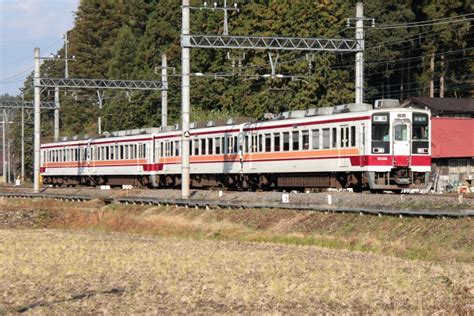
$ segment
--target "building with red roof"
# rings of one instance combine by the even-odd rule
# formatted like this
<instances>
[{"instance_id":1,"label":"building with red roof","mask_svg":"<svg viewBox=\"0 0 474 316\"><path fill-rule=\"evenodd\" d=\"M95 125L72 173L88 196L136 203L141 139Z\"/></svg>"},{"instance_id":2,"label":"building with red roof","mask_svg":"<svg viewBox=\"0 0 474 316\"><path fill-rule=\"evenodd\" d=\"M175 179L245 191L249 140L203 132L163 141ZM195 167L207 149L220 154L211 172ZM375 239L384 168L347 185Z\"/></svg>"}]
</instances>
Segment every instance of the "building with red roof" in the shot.
<instances>
[{"instance_id":1,"label":"building with red roof","mask_svg":"<svg viewBox=\"0 0 474 316\"><path fill-rule=\"evenodd\" d=\"M454 187L465 182L465 180L474 179L474 100L470 99L440 98L416 97L405 99L400 106L406 107L421 108L427 108L431 110L432 116L432 129L431 134L432 152L433 172L438 175L436 189L442 189L448 186Z\"/></svg>"}]
</instances>

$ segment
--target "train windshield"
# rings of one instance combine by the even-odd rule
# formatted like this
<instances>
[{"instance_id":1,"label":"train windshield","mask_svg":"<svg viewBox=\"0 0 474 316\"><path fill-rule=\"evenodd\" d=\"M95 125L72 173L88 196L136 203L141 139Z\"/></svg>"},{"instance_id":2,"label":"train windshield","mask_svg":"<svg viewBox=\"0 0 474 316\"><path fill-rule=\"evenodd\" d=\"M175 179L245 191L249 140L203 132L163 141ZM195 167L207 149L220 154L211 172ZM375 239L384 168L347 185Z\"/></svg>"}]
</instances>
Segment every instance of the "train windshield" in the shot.
<instances>
[{"instance_id":1,"label":"train windshield","mask_svg":"<svg viewBox=\"0 0 474 316\"><path fill-rule=\"evenodd\" d=\"M388 113L382 113L380 114L376 114L373 116L372 133L372 140L375 141L389 141L390 130L390 126L388 118Z\"/></svg>"},{"instance_id":2,"label":"train windshield","mask_svg":"<svg viewBox=\"0 0 474 316\"><path fill-rule=\"evenodd\" d=\"M415 140L428 140L428 116L427 114L419 113L414 113L413 116L413 120L412 139Z\"/></svg>"}]
</instances>

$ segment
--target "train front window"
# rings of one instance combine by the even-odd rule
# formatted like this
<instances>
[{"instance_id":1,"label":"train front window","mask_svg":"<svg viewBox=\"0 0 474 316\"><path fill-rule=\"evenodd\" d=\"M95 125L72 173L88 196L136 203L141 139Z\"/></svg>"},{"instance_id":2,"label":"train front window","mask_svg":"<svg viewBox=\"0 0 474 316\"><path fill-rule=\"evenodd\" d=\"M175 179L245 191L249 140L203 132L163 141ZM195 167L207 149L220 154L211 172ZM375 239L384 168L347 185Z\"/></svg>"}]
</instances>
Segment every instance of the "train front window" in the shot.
<instances>
[{"instance_id":1,"label":"train front window","mask_svg":"<svg viewBox=\"0 0 474 316\"><path fill-rule=\"evenodd\" d=\"M415 113L414 112L413 117L412 139L416 141L417 140L428 140L428 115L420 113Z\"/></svg>"},{"instance_id":2,"label":"train front window","mask_svg":"<svg viewBox=\"0 0 474 316\"><path fill-rule=\"evenodd\" d=\"M383 154L388 154L390 150L390 128L389 113L377 113L372 116L372 153Z\"/></svg>"}]
</instances>

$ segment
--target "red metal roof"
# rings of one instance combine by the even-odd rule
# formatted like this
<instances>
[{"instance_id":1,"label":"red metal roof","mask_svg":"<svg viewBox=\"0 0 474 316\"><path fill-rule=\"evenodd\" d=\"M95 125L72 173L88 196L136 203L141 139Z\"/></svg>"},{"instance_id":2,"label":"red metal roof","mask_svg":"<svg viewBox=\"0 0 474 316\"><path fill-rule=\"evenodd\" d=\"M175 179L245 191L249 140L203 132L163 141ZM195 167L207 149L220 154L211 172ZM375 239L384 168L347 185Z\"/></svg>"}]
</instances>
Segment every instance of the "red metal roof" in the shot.
<instances>
[{"instance_id":1,"label":"red metal roof","mask_svg":"<svg viewBox=\"0 0 474 316\"><path fill-rule=\"evenodd\" d=\"M432 117L432 158L468 157L474 157L474 119L467 118Z\"/></svg>"}]
</instances>

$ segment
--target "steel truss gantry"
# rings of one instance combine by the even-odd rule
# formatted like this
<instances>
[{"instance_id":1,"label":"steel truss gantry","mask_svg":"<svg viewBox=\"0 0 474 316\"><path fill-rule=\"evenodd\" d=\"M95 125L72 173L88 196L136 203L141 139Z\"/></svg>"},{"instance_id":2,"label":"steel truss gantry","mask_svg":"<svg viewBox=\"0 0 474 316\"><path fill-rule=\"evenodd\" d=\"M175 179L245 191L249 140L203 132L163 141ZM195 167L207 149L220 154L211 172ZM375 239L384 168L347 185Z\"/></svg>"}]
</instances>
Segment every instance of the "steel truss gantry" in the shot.
<instances>
[{"instance_id":1,"label":"steel truss gantry","mask_svg":"<svg viewBox=\"0 0 474 316\"><path fill-rule=\"evenodd\" d=\"M118 80L96 79L68 78L34 78L34 87L42 87L80 89L110 89L133 90L163 90L164 88L161 81L127 80Z\"/></svg>"},{"instance_id":2,"label":"steel truss gantry","mask_svg":"<svg viewBox=\"0 0 474 316\"><path fill-rule=\"evenodd\" d=\"M0 101L0 108L17 109L23 109L21 108L28 109L34 109L34 105L33 101ZM55 102L41 102L40 106L42 109L53 110L57 107Z\"/></svg>"},{"instance_id":3,"label":"steel truss gantry","mask_svg":"<svg viewBox=\"0 0 474 316\"><path fill-rule=\"evenodd\" d=\"M55 88L57 96L60 88L79 89L95 89L96 91L104 89L139 90L164 90L165 88L162 81L144 80L119 80L97 79L73 78L42 78L40 74L40 49L35 47L34 54L35 65L33 82L34 92L34 180L34 192L38 193L40 189L40 151L41 141L40 133L41 123L40 118L41 92L42 88Z\"/></svg>"},{"instance_id":4,"label":"steel truss gantry","mask_svg":"<svg viewBox=\"0 0 474 316\"><path fill-rule=\"evenodd\" d=\"M357 40L347 39L313 38L281 37L238 36L212 35L182 35L181 40L182 47L191 48L211 48L234 49L276 50L305 51L324 51L347 52L357 52L362 50Z\"/></svg>"}]
</instances>

